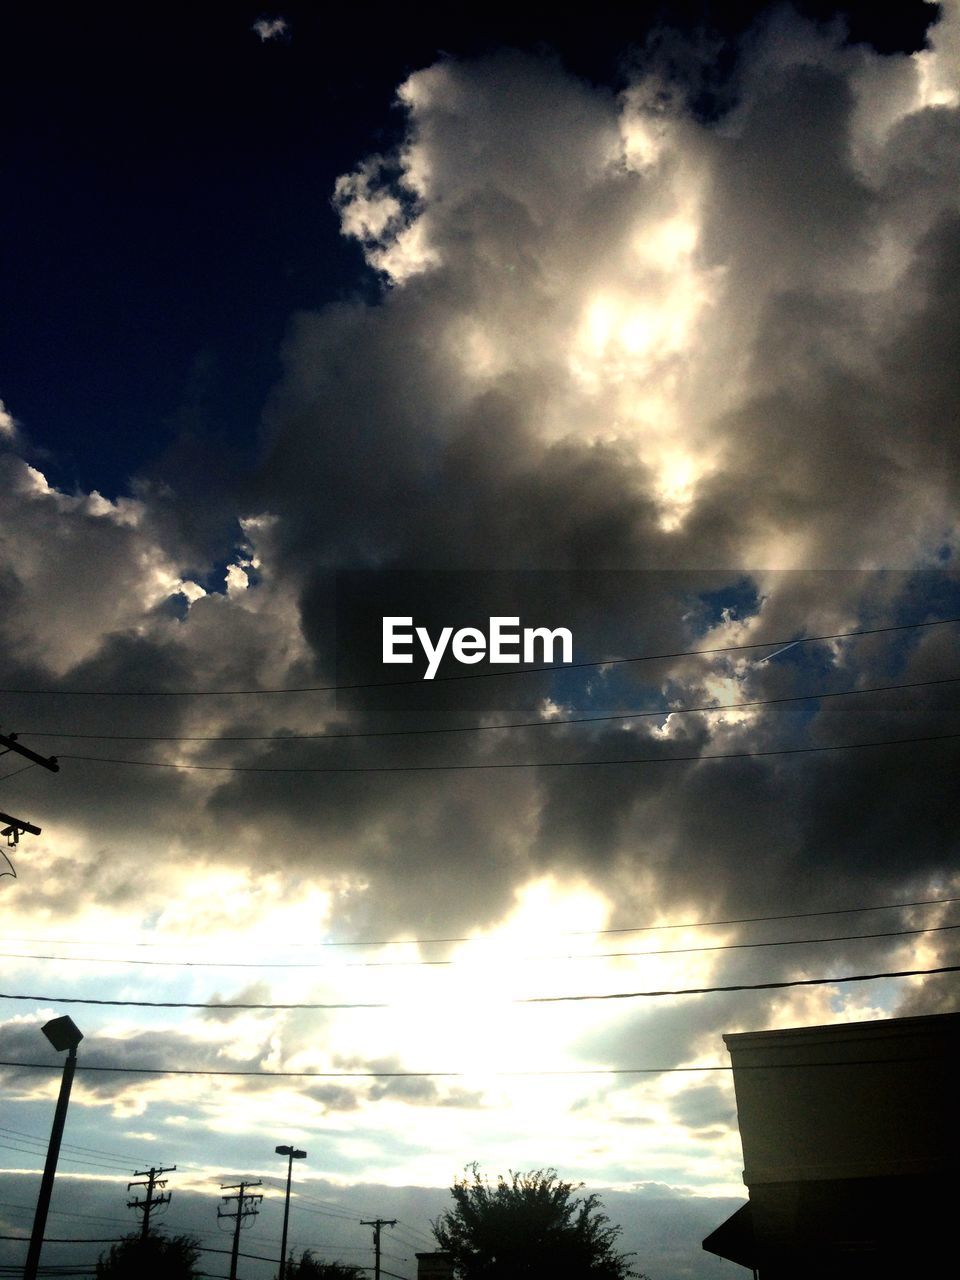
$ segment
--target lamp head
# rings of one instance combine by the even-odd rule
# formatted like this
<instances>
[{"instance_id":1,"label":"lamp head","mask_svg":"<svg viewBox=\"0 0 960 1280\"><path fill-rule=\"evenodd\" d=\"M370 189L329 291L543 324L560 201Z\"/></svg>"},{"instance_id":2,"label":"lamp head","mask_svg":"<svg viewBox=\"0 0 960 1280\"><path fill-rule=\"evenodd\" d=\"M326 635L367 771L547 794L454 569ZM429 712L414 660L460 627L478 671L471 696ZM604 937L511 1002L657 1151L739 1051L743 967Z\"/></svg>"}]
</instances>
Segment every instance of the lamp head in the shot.
<instances>
[{"instance_id":1,"label":"lamp head","mask_svg":"<svg viewBox=\"0 0 960 1280\"><path fill-rule=\"evenodd\" d=\"M282 1155L295 1159L306 1158L307 1154L306 1151L300 1150L287 1145L275 1147L276 1153Z\"/></svg>"},{"instance_id":2,"label":"lamp head","mask_svg":"<svg viewBox=\"0 0 960 1280\"><path fill-rule=\"evenodd\" d=\"M54 1048L59 1051L75 1050L83 1038L83 1034L69 1016L63 1016L47 1022L42 1028L43 1033Z\"/></svg>"}]
</instances>

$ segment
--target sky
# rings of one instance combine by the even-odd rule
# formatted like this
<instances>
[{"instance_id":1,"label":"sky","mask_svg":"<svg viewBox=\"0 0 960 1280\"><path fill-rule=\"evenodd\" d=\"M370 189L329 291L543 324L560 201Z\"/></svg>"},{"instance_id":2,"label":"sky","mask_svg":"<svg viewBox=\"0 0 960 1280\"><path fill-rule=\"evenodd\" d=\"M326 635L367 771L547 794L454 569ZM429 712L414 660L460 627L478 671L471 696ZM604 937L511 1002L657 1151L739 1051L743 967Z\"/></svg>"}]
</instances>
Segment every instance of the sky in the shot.
<instances>
[{"instance_id":1,"label":"sky","mask_svg":"<svg viewBox=\"0 0 960 1280\"><path fill-rule=\"evenodd\" d=\"M220 1185L262 1179L263 1211L244 1234L242 1277L267 1280L278 1253L284 1143L300 1145L290 1243L369 1266L371 1217L399 1220L384 1246L405 1280L466 1165L496 1174L548 1167L598 1193L650 1280L711 1280L725 1268L699 1244L746 1196L725 1033L956 1011L960 962L955 791L958 723L958 353L960 5L938 5L601 5L571 19L483 6L437 17L378 7L334 20L322 6L36 7L5 17L0 386L0 730L60 764L56 774L9 753L0 766L0 810L42 828L6 851L16 875L2 875L0 1236L28 1234L61 1063L39 1027L68 1012L84 1031L48 1234L99 1241L136 1227L126 1188L138 1169L175 1165L164 1224L221 1248ZM381 618L409 617L430 636L503 618L571 632L573 661L466 665L447 653L436 675L383 662ZM104 1245L50 1245L44 1260L90 1263ZM0 1264L18 1263L23 1245L0 1238Z\"/></svg>"}]
</instances>

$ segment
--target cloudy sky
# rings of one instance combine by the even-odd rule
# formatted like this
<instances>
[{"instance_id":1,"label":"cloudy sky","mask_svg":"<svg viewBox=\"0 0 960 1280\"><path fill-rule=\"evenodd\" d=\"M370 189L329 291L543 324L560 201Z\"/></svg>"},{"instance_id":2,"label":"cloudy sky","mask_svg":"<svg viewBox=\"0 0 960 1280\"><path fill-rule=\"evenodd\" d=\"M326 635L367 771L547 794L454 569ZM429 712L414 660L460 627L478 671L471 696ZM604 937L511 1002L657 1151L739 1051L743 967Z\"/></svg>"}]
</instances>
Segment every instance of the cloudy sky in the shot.
<instances>
[{"instance_id":1,"label":"cloudy sky","mask_svg":"<svg viewBox=\"0 0 960 1280\"><path fill-rule=\"evenodd\" d=\"M678 990L934 969L960 962L955 818L958 708L958 270L960 258L960 5L888 5L882 22L867 4L594 6L593 24L469 10L436 22L379 9L332 26L319 4L201 12L43 7L5 20L2 350L0 354L0 729L61 764L58 774L5 757L0 809L43 828L8 851L17 876L2 876L0 1235L27 1233L60 1064L38 1028L68 1012L85 1031L49 1234L107 1237L134 1226L125 1188L136 1168L177 1164L167 1224L217 1240L218 1184L262 1177L267 1199L245 1247L266 1260L279 1250L279 1142L306 1147L291 1241L349 1261L370 1262L368 1216L399 1218L391 1268L406 1280L452 1179L472 1160L490 1173L548 1166L601 1192L652 1280L720 1275L699 1241L745 1192L724 1032L954 1010L959 986L953 973L678 996ZM443 661L436 681L381 661L382 616L410 616L432 634L505 616L572 631L573 664L537 671Z\"/></svg>"}]
</instances>

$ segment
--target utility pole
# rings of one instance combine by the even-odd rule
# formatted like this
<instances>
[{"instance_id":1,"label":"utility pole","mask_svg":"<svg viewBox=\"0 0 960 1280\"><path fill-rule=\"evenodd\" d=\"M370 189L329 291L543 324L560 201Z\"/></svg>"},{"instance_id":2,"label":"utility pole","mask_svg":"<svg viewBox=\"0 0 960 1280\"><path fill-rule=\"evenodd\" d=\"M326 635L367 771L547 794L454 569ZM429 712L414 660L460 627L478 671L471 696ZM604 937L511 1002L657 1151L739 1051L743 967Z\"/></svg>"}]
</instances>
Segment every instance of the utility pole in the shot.
<instances>
[{"instance_id":1,"label":"utility pole","mask_svg":"<svg viewBox=\"0 0 960 1280\"><path fill-rule=\"evenodd\" d=\"M59 771L59 765L56 757L44 757L19 743L17 733L7 735L0 733L0 756L13 752L31 761L31 765L39 765L53 772ZM0 823L4 824L0 833L7 838L8 847L16 849L21 835L27 833L39 836L42 828L32 823L0 811ZM15 869L9 858L4 854L0 854L8 870L0 871L0 875L10 875L17 879Z\"/></svg>"},{"instance_id":2,"label":"utility pole","mask_svg":"<svg viewBox=\"0 0 960 1280\"><path fill-rule=\"evenodd\" d=\"M381 1228L384 1226L394 1227L398 1220L385 1220L378 1218L374 1220L361 1220L361 1225L371 1225L374 1229L373 1235L375 1252L375 1280L380 1280L381 1271L380 1267L381 1259L381 1249L380 1238Z\"/></svg>"},{"instance_id":3,"label":"utility pole","mask_svg":"<svg viewBox=\"0 0 960 1280\"><path fill-rule=\"evenodd\" d=\"M41 832L41 828L27 821L0 811L0 823L6 824L0 831L0 835L7 838L7 848L17 848L21 834L29 833L38 836ZM0 854L8 870L0 871L0 875L10 875L14 878L18 878L13 864L6 854Z\"/></svg>"},{"instance_id":4,"label":"utility pole","mask_svg":"<svg viewBox=\"0 0 960 1280\"><path fill-rule=\"evenodd\" d=\"M143 1200L137 1199L127 1201L127 1206L143 1211L143 1218L141 1232L141 1242L145 1242L148 1236L150 1214L153 1206L170 1203L171 1193L154 1195L155 1188L163 1189L166 1185L166 1180L160 1180L160 1175L169 1172L176 1171L176 1165L168 1168L151 1168L147 1171L135 1171L135 1178L145 1177L147 1182L128 1182L128 1192L133 1188L145 1187L145 1196Z\"/></svg>"},{"instance_id":5,"label":"utility pole","mask_svg":"<svg viewBox=\"0 0 960 1280\"><path fill-rule=\"evenodd\" d=\"M240 1232L243 1221L249 1217L256 1216L259 1211L259 1205L263 1198L262 1194L248 1194L247 1187L263 1185L260 1180L254 1182L242 1181L238 1184L226 1186L221 1183L221 1191L236 1191L236 1195L225 1195L221 1198L226 1202L237 1201L237 1210L232 1212L221 1210L218 1205L218 1218L235 1218L229 1280L237 1280L237 1272Z\"/></svg>"}]
</instances>

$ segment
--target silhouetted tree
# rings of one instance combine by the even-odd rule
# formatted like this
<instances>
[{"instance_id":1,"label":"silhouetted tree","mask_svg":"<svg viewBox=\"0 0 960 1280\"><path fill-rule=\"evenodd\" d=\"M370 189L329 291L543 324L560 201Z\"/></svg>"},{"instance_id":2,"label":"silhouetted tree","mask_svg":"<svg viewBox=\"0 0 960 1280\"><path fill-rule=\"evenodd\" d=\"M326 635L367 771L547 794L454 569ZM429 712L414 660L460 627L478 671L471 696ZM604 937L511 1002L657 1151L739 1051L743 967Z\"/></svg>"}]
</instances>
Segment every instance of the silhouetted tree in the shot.
<instances>
[{"instance_id":1,"label":"silhouetted tree","mask_svg":"<svg viewBox=\"0 0 960 1280\"><path fill-rule=\"evenodd\" d=\"M193 1237L186 1235L170 1237L151 1231L143 1241L138 1232L111 1246L109 1251L101 1256L96 1265L96 1280L194 1280L199 1274L196 1267L200 1252L198 1243Z\"/></svg>"},{"instance_id":2,"label":"silhouetted tree","mask_svg":"<svg viewBox=\"0 0 960 1280\"><path fill-rule=\"evenodd\" d=\"M367 1280L366 1272L362 1268L340 1262L325 1262L315 1257L310 1249L304 1251L299 1260L295 1259L291 1251L284 1272L285 1280Z\"/></svg>"},{"instance_id":3,"label":"silhouetted tree","mask_svg":"<svg viewBox=\"0 0 960 1280\"><path fill-rule=\"evenodd\" d=\"M552 1280L624 1280L641 1274L630 1269L629 1256L616 1252L613 1245L621 1230L599 1211L600 1202L595 1193L582 1198L573 1195L582 1185L562 1182L554 1169L500 1175L494 1187L481 1177L476 1164L467 1167L472 1176L457 1180L451 1190L455 1207L433 1222L433 1231L441 1249L450 1254L458 1280L521 1280L525 1277L548 1277Z\"/></svg>"}]
</instances>

